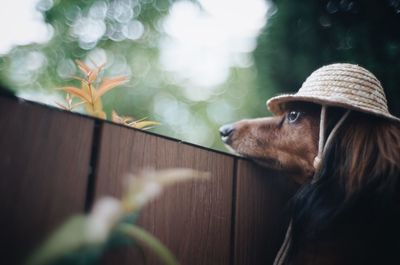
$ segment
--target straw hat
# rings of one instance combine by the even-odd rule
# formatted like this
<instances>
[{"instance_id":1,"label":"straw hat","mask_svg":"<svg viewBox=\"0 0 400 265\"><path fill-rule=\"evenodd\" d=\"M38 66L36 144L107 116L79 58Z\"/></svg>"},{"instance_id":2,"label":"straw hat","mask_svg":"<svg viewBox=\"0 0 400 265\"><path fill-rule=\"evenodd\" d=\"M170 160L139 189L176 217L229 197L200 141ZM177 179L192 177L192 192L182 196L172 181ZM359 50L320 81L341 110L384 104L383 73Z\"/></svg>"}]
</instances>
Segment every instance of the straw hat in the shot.
<instances>
[{"instance_id":1,"label":"straw hat","mask_svg":"<svg viewBox=\"0 0 400 265\"><path fill-rule=\"evenodd\" d=\"M336 63L319 68L310 75L302 85L298 92L294 94L286 94L274 97L267 101L267 105L270 111L275 114L282 114L285 108L285 103L296 101L302 101L315 103L328 106L335 106L358 111L379 116L393 121L400 122L400 119L390 114L388 110L386 97L383 89L378 79L370 72L364 68L357 65L345 63Z\"/></svg>"},{"instance_id":2,"label":"straw hat","mask_svg":"<svg viewBox=\"0 0 400 265\"><path fill-rule=\"evenodd\" d=\"M283 113L285 109L285 104L294 101L300 101L316 103L322 105L320 119L318 153L314 160L314 168L318 170L325 151L334 137L337 131L352 110L358 111L388 119L395 122L400 122L400 119L390 114L388 110L386 97L383 89L378 79L369 71L357 65L345 63L336 63L319 68L310 75L302 85L298 92L294 94L286 94L274 97L267 101L267 105L270 111L278 115ZM348 110L337 123L329 134L326 141L325 132L326 109L331 106L342 107Z\"/></svg>"}]
</instances>

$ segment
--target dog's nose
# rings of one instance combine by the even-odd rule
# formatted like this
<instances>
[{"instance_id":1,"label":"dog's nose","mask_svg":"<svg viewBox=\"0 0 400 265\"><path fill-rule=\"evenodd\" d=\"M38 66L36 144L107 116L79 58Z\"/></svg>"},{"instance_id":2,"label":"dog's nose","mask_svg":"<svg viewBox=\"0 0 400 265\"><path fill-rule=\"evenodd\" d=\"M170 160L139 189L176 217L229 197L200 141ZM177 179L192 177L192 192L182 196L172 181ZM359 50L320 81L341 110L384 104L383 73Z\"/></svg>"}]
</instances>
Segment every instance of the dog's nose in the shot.
<instances>
[{"instance_id":1,"label":"dog's nose","mask_svg":"<svg viewBox=\"0 0 400 265\"><path fill-rule=\"evenodd\" d=\"M234 130L234 126L231 124L226 124L228 125L224 125L219 128L219 130L221 137L225 138L229 136Z\"/></svg>"}]
</instances>

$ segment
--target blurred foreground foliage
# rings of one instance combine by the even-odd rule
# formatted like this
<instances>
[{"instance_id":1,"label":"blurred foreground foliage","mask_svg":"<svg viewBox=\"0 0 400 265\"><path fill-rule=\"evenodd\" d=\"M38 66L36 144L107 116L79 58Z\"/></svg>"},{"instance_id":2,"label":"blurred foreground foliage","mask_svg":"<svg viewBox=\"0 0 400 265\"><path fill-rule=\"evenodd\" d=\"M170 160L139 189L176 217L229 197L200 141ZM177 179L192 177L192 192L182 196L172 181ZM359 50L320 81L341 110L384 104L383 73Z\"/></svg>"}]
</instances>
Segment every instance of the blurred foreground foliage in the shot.
<instances>
[{"instance_id":1,"label":"blurred foreground foliage","mask_svg":"<svg viewBox=\"0 0 400 265\"><path fill-rule=\"evenodd\" d=\"M0 80L19 94L29 94L31 90L50 98L50 102L58 101L60 94L54 89L70 82L77 69L73 60L78 59L90 64L90 58L98 63L107 62L104 68L105 74L111 76L128 76L130 80L119 88L109 92L103 103L105 112L111 113L113 108L118 113L124 113L138 117L148 117L161 122L163 126L157 126L153 131L187 141L223 150L217 128L222 124L240 119L267 115L265 100L279 93L296 91L311 72L322 65L337 62L356 63L372 71L381 81L387 93L390 109L395 115L400 115L400 91L397 86L396 76L400 71L400 66L397 61L400 57L400 0L308 0L300 1L280 0L266 1L270 6L266 25L258 37L256 50L250 54L251 59L247 66L230 66L228 80L214 88L211 95L202 100L195 100L187 96L187 89L197 90L178 78L160 65L161 40L168 37L162 23L177 1L169 0L90 0L80 1L76 0L60 1L41 0L38 8L44 13L46 21L53 27L53 38L47 43L16 47L8 54L0 58Z\"/></svg>"},{"instance_id":2,"label":"blurred foreground foliage","mask_svg":"<svg viewBox=\"0 0 400 265\"><path fill-rule=\"evenodd\" d=\"M137 175L128 175L123 186L124 190L122 198L106 197L99 198L92 207L90 213L72 216L53 232L32 254L24 265L85 265L98 264L105 251L115 248L125 246L144 247L150 249L158 258L160 264L175 265L179 264L173 254L154 236L135 224L142 208L161 194L164 189L178 183L193 180L207 180L211 176L206 172L201 172L185 168L174 168L155 171L151 170L146 170Z\"/></svg>"}]
</instances>

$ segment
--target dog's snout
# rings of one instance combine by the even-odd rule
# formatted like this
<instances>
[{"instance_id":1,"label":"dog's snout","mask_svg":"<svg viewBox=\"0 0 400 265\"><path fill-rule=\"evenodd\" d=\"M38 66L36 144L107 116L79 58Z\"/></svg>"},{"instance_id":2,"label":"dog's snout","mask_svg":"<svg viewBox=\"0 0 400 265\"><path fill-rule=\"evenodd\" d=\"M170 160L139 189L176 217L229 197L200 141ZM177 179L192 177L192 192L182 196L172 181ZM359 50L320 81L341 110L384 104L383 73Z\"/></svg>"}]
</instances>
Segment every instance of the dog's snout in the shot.
<instances>
[{"instance_id":1,"label":"dog's snout","mask_svg":"<svg viewBox=\"0 0 400 265\"><path fill-rule=\"evenodd\" d=\"M234 127L233 124L226 124L228 125L224 125L219 128L219 130L221 137L225 138L229 137L232 132L234 131Z\"/></svg>"}]
</instances>

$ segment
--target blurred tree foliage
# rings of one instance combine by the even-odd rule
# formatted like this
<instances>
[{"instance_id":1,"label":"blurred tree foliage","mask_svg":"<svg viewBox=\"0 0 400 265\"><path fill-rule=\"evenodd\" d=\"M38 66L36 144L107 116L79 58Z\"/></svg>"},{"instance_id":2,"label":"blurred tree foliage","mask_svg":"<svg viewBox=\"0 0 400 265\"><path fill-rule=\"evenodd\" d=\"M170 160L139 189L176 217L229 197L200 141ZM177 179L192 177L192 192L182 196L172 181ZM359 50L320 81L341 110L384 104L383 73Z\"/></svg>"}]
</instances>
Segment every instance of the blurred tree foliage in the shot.
<instances>
[{"instance_id":1,"label":"blurred tree foliage","mask_svg":"<svg viewBox=\"0 0 400 265\"><path fill-rule=\"evenodd\" d=\"M120 114L160 121L163 125L155 128L155 132L223 150L217 129L222 124L240 119L266 115L265 100L279 93L297 91L301 84L312 71L325 64L336 62L349 62L361 65L372 71L381 81L387 93L390 108L394 114L400 115L400 91L397 87L397 76L400 71L398 60L400 56L400 0L307 0L301 1L273 0L273 5L269 10L267 23L258 39L257 47L253 54L254 62L242 67L232 66L229 70L229 78L215 89L212 95L205 100L191 100L185 93L185 87L160 65L160 41L165 35L162 22L176 1L172 0L41 0L38 7L44 14L46 20L53 28L53 37L48 43L27 45L14 48L10 53L0 58L0 82L18 92L34 89L42 93L58 93L55 88L74 84L71 76L76 74L75 59L85 60L107 58L106 76L127 75L131 81L111 92L104 99L104 108L109 116L113 108Z\"/></svg>"},{"instance_id":2,"label":"blurred tree foliage","mask_svg":"<svg viewBox=\"0 0 400 265\"><path fill-rule=\"evenodd\" d=\"M194 143L225 150L219 138L218 128L221 124L254 115L257 96L254 86L256 78L254 65L242 68L231 68L228 80L217 88L211 98L205 100L193 101L184 94L183 84L174 79L173 75L161 67L159 60L160 54L159 40L165 36L162 19L168 14L171 7L177 0L67 0L41 0L38 6L53 29L53 35L50 41L44 44L34 44L16 47L0 59L0 80L19 95L35 90L34 100L50 103L58 102L62 93L55 89L68 85L80 85L70 77L78 74L74 61L78 59L90 64L91 59L100 65L102 57L107 59L104 76L126 75L130 78L129 82L107 94L103 102L107 116L111 116L111 110L115 109L119 114L160 121L162 125L155 127L153 131Z\"/></svg>"},{"instance_id":3,"label":"blurred tree foliage","mask_svg":"<svg viewBox=\"0 0 400 265\"><path fill-rule=\"evenodd\" d=\"M386 92L390 110L398 116L400 112L400 95L399 80L400 66L399 62L400 56L400 0L323 0L307 0L301 1L275 0L276 10L259 39L258 47L255 52L258 71L263 74L259 76L260 94L266 94L262 86L267 85L278 91L285 92L293 92L298 90L302 83L310 73L323 65L336 62L348 62L358 64L372 71L381 82Z\"/></svg>"}]
</instances>

